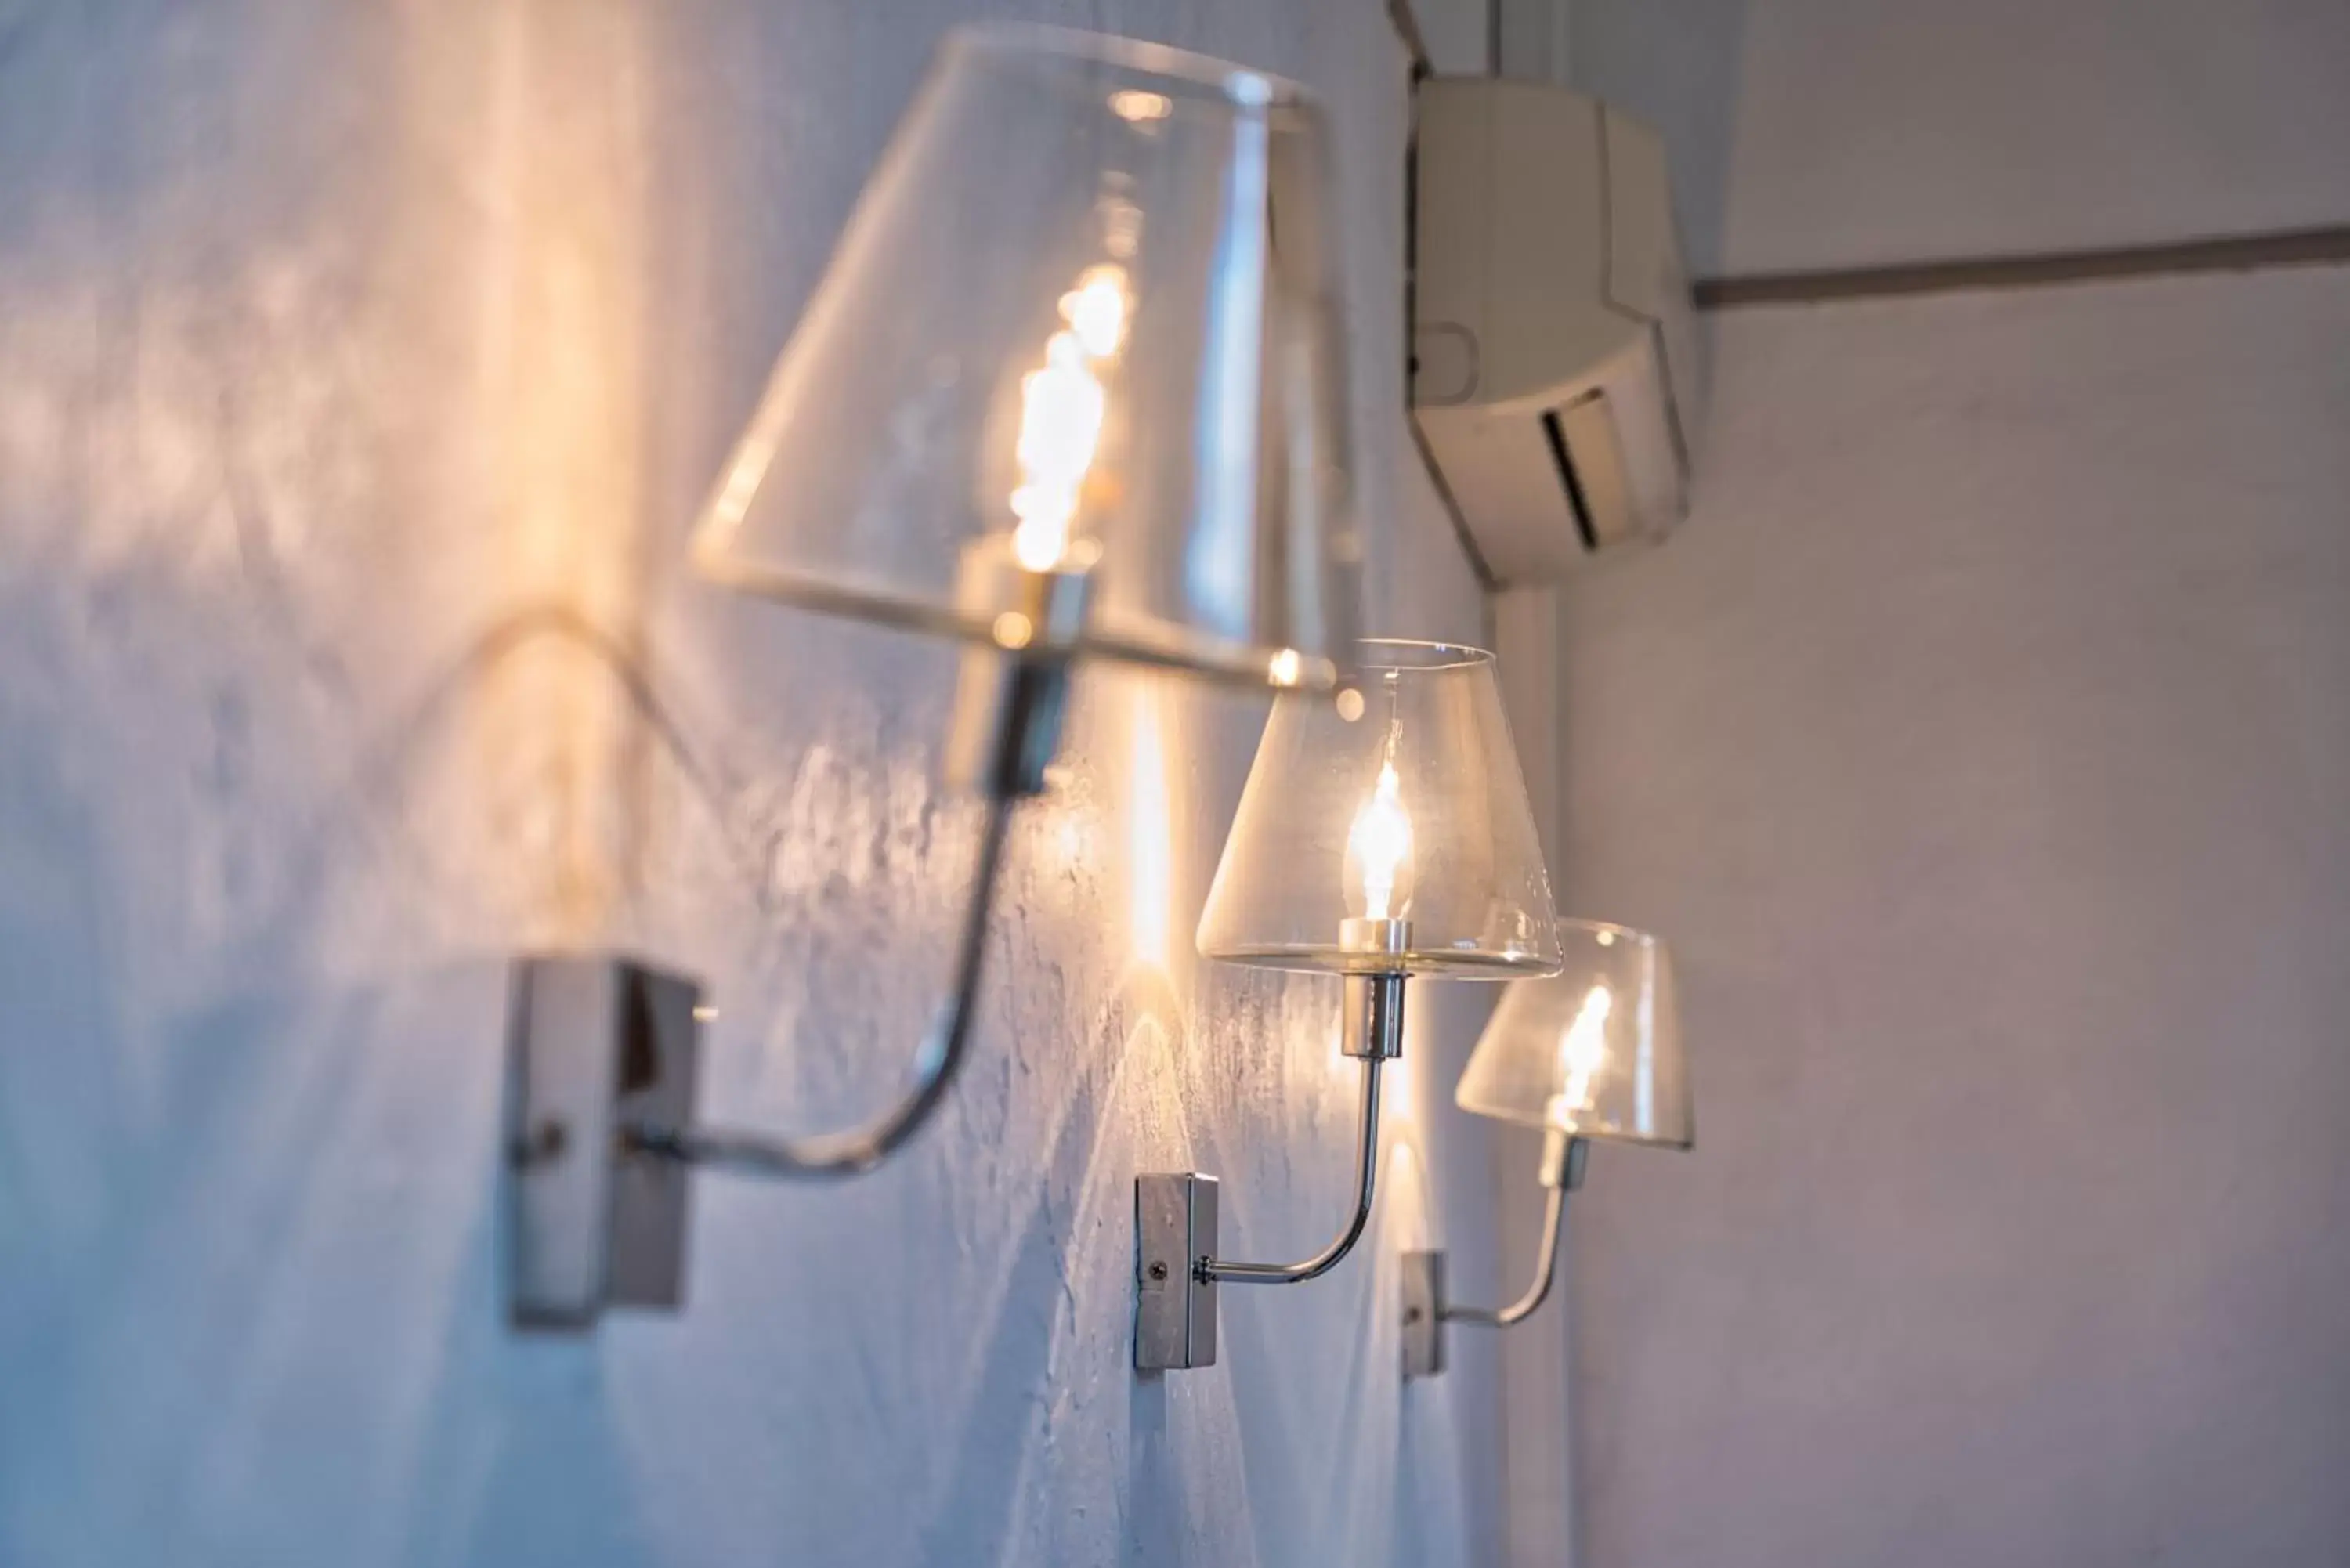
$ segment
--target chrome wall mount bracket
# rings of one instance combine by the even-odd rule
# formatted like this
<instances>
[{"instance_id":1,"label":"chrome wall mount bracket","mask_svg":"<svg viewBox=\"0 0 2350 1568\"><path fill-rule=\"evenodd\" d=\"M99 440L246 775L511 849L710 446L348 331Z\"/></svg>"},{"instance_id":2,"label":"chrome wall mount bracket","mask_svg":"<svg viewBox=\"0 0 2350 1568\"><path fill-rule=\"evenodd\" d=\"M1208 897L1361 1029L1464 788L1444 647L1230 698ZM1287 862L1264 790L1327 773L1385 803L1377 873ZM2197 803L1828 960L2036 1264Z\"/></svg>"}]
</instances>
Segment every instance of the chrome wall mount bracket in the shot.
<instances>
[{"instance_id":1,"label":"chrome wall mount bracket","mask_svg":"<svg viewBox=\"0 0 2350 1568\"><path fill-rule=\"evenodd\" d=\"M1218 1183L1215 1177L1194 1173L1141 1175L1136 1188L1138 1252L1135 1366L1141 1372L1199 1368L1215 1364L1217 1348L1217 1285L1213 1278L1201 1278L1196 1263L1213 1255L1217 1247Z\"/></svg>"},{"instance_id":2,"label":"chrome wall mount bracket","mask_svg":"<svg viewBox=\"0 0 2350 1568\"><path fill-rule=\"evenodd\" d=\"M1407 1379L1435 1376L1444 1369L1442 1328L1444 1254L1441 1251L1414 1251L1402 1253L1400 1332L1403 1376Z\"/></svg>"},{"instance_id":3,"label":"chrome wall mount bracket","mask_svg":"<svg viewBox=\"0 0 2350 1568\"><path fill-rule=\"evenodd\" d=\"M509 1317L521 1329L580 1331L592 1328L608 1305L677 1308L682 1300L690 1173L685 1166L635 1147L627 1129L639 1123L682 1125L693 1102L699 1054L698 986L688 979L609 954L525 957L513 967L505 1137Z\"/></svg>"}]
</instances>

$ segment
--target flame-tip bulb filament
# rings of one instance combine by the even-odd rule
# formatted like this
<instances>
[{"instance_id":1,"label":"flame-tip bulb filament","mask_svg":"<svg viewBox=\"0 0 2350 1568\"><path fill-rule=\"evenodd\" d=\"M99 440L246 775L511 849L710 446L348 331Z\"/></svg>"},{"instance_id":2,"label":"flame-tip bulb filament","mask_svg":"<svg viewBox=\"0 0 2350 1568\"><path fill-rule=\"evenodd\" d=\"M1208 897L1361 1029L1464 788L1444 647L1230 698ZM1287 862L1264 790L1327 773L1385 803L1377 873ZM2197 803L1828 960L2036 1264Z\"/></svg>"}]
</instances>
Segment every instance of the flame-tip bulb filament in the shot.
<instances>
[{"instance_id":1,"label":"flame-tip bulb filament","mask_svg":"<svg viewBox=\"0 0 2350 1568\"><path fill-rule=\"evenodd\" d=\"M1592 1082L1605 1064L1607 1054L1607 1025L1613 1010L1613 996L1608 987L1602 983L1589 990L1573 1021L1561 1035L1557 1059L1563 1080L1560 1091L1551 1096L1546 1106L1546 1119L1553 1127L1572 1130L1575 1116L1593 1109Z\"/></svg>"},{"instance_id":2,"label":"flame-tip bulb filament","mask_svg":"<svg viewBox=\"0 0 2350 1568\"><path fill-rule=\"evenodd\" d=\"M1364 919L1387 920L1399 918L1410 900L1414 836L1409 815L1401 800L1399 780L1392 762L1383 763L1371 795L1357 813L1347 838L1347 868Z\"/></svg>"},{"instance_id":3,"label":"flame-tip bulb filament","mask_svg":"<svg viewBox=\"0 0 2350 1568\"><path fill-rule=\"evenodd\" d=\"M1107 390L1101 371L1117 357L1124 342L1128 307L1124 268L1107 264L1088 268L1058 303L1065 325L1046 340L1044 365L1021 378L1022 418L1014 452L1019 478L1008 503L1017 521L1013 535L1013 552L1022 567L1041 573L1060 567L1068 555L1082 492L1095 461L1107 411Z\"/></svg>"}]
</instances>

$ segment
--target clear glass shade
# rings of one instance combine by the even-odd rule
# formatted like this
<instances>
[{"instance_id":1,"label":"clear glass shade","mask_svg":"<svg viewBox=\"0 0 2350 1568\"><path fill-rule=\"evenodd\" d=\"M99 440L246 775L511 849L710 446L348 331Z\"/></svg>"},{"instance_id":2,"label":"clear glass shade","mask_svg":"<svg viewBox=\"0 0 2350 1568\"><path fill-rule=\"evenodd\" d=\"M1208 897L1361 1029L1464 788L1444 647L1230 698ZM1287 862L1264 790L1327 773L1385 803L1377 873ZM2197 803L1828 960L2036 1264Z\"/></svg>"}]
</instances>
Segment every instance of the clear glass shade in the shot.
<instances>
[{"instance_id":1,"label":"clear glass shade","mask_svg":"<svg viewBox=\"0 0 2350 1568\"><path fill-rule=\"evenodd\" d=\"M1197 942L1208 958L1281 968L1352 973L1432 972L1497 980L1555 971L1560 961L1548 880L1489 652L1440 644L1372 640L1358 645L1358 686L1331 698L1288 692L1275 699L1202 915Z\"/></svg>"},{"instance_id":2,"label":"clear glass shade","mask_svg":"<svg viewBox=\"0 0 2350 1568\"><path fill-rule=\"evenodd\" d=\"M1556 976L1512 985L1481 1037L1455 1093L1458 1105L1478 1114L1575 1135L1688 1147L1693 1139L1692 1108L1676 1009L1669 950L1648 934L1609 924L1563 919L1558 926L1564 964Z\"/></svg>"},{"instance_id":3,"label":"clear glass shade","mask_svg":"<svg viewBox=\"0 0 2350 1568\"><path fill-rule=\"evenodd\" d=\"M1324 115L1294 84L1220 61L1125 40L1043 27L985 26L951 33L883 157L744 436L721 477L696 535L696 561L718 581L794 603L1014 648L1046 635L1081 649L1253 683L1328 689L1354 638L1359 569ZM1083 619L1041 628L1021 616L1014 567L1087 576Z\"/></svg>"}]
</instances>

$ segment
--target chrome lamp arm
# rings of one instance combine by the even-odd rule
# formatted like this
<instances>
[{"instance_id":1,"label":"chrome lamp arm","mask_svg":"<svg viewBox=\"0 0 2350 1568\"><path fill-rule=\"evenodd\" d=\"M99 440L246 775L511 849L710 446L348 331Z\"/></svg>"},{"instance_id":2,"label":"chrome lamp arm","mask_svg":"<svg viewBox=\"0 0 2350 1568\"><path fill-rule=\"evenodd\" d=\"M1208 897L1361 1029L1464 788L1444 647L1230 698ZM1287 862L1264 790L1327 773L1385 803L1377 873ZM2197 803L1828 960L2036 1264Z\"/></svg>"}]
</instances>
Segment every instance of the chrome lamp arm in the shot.
<instances>
[{"instance_id":1,"label":"chrome lamp arm","mask_svg":"<svg viewBox=\"0 0 2350 1568\"><path fill-rule=\"evenodd\" d=\"M1354 1209L1337 1237L1319 1252L1299 1262L1277 1264L1234 1262L1216 1256L1219 1184L1214 1177L1198 1172L1145 1175L1137 1179L1138 1282L1135 1363L1138 1371L1155 1372L1212 1366L1216 1350L1216 1291L1219 1283L1295 1284L1321 1277L1349 1254L1366 1231L1374 1203L1378 1150L1381 1068L1401 1052L1407 975L1398 972L1348 977L1342 1051L1362 1063Z\"/></svg>"},{"instance_id":2,"label":"chrome lamp arm","mask_svg":"<svg viewBox=\"0 0 2350 1568\"><path fill-rule=\"evenodd\" d=\"M1357 1148L1357 1199L1350 1220L1331 1243L1311 1258L1291 1265L1232 1262L1201 1255L1192 1263L1192 1277L1202 1282L1224 1282L1258 1284L1289 1284L1311 1281L1328 1272L1351 1251L1366 1230L1374 1202L1378 1141L1381 1057L1364 1058Z\"/></svg>"},{"instance_id":3,"label":"chrome lamp arm","mask_svg":"<svg viewBox=\"0 0 2350 1568\"><path fill-rule=\"evenodd\" d=\"M796 1138L690 1125L677 1129L637 1123L625 1130L632 1148L646 1155L739 1174L781 1179L861 1175L881 1164L915 1134L942 1103L966 1056L983 969L985 940L1002 856L1014 797L990 797L962 925L957 942L950 997L917 1057L915 1082L898 1104L855 1129Z\"/></svg>"},{"instance_id":4,"label":"chrome lamp arm","mask_svg":"<svg viewBox=\"0 0 2350 1568\"><path fill-rule=\"evenodd\" d=\"M1589 1148L1588 1140L1555 1127L1546 1132L1539 1178L1548 1195L1533 1282L1516 1301L1498 1310L1450 1303L1444 1295L1442 1251L1414 1251L1404 1254L1402 1321L1405 1377L1429 1376L1443 1369L1441 1325L1450 1321L1505 1329L1525 1320L1544 1304L1552 1290L1569 1192L1581 1187Z\"/></svg>"},{"instance_id":5,"label":"chrome lamp arm","mask_svg":"<svg viewBox=\"0 0 2350 1568\"><path fill-rule=\"evenodd\" d=\"M1534 1281L1513 1303L1497 1310L1442 1303L1439 1314L1443 1321L1466 1322L1498 1327L1512 1326L1528 1317L1543 1304L1550 1293L1555 1276L1556 1253L1565 1210L1565 1190L1555 1187L1548 1194L1543 1236L1534 1269Z\"/></svg>"},{"instance_id":6,"label":"chrome lamp arm","mask_svg":"<svg viewBox=\"0 0 2350 1568\"><path fill-rule=\"evenodd\" d=\"M954 952L949 1000L916 1057L914 1083L897 1104L859 1127L798 1139L697 1125L692 1118L700 1041L700 990L692 981L607 954L528 958L517 963L511 1012L508 1110L509 1307L522 1328L587 1328L611 1304L674 1307L681 1302L687 1180L695 1167L775 1179L848 1177L869 1171L904 1146L935 1114L968 1055L983 978L987 930L1014 806L1042 791L1066 711L1071 656L1066 644L1017 654L973 653L958 703L954 768L975 783L987 802L968 898Z\"/></svg>"}]
</instances>

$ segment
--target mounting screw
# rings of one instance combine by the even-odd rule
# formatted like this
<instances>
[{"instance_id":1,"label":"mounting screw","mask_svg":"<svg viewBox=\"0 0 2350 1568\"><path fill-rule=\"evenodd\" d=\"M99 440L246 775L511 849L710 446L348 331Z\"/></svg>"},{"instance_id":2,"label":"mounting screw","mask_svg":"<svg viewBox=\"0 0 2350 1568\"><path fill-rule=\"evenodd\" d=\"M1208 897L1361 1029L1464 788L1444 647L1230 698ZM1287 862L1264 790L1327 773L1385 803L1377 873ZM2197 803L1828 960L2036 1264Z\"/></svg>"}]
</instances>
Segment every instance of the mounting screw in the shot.
<instances>
[{"instance_id":1,"label":"mounting screw","mask_svg":"<svg viewBox=\"0 0 2350 1568\"><path fill-rule=\"evenodd\" d=\"M1402 1321L1408 1326L1419 1324L1423 1315L1422 1310L1417 1305L1405 1307L1402 1315Z\"/></svg>"},{"instance_id":2,"label":"mounting screw","mask_svg":"<svg viewBox=\"0 0 2350 1568\"><path fill-rule=\"evenodd\" d=\"M1149 1265L1148 1272L1149 1277L1154 1282L1163 1282L1168 1278L1170 1271L1165 1262L1154 1262Z\"/></svg>"}]
</instances>

